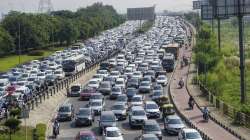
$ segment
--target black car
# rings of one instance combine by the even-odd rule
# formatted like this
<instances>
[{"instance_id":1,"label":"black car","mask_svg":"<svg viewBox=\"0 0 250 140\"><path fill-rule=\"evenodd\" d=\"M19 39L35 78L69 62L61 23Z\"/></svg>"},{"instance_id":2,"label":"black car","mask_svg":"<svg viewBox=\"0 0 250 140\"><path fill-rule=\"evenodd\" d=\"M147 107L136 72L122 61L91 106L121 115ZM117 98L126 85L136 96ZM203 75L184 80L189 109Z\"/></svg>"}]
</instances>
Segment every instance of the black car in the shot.
<instances>
[{"instance_id":1,"label":"black car","mask_svg":"<svg viewBox=\"0 0 250 140\"><path fill-rule=\"evenodd\" d=\"M78 126L86 125L91 126L92 124L93 121L94 123L94 114L91 109L92 108L80 108L78 113L76 114L75 125Z\"/></svg>"}]
</instances>

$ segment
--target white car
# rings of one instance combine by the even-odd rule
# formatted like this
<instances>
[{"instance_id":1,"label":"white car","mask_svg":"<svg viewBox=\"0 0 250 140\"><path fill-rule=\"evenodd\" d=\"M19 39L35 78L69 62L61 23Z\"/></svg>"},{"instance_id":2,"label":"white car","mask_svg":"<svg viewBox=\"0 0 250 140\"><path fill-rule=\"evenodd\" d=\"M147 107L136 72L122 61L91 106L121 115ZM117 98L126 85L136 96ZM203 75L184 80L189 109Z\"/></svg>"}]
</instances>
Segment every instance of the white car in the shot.
<instances>
[{"instance_id":1,"label":"white car","mask_svg":"<svg viewBox=\"0 0 250 140\"><path fill-rule=\"evenodd\" d=\"M186 128L182 129L179 133L178 138L178 140L202 140L202 138L200 134L197 130L188 128Z\"/></svg>"},{"instance_id":2,"label":"white car","mask_svg":"<svg viewBox=\"0 0 250 140\"><path fill-rule=\"evenodd\" d=\"M141 95L136 95L132 97L131 102L131 106L142 106L143 104L143 96Z\"/></svg>"},{"instance_id":3,"label":"white car","mask_svg":"<svg viewBox=\"0 0 250 140\"><path fill-rule=\"evenodd\" d=\"M55 76L59 79L63 79L65 77L65 73L61 70L56 70L54 73Z\"/></svg>"},{"instance_id":4,"label":"white car","mask_svg":"<svg viewBox=\"0 0 250 140\"><path fill-rule=\"evenodd\" d=\"M92 110L95 115L96 115L100 114L104 106L103 102L101 101L91 101L93 102L89 102L89 106Z\"/></svg>"},{"instance_id":5,"label":"white car","mask_svg":"<svg viewBox=\"0 0 250 140\"><path fill-rule=\"evenodd\" d=\"M103 75L101 74L95 74L92 79L97 79L100 83L103 79Z\"/></svg>"},{"instance_id":6,"label":"white car","mask_svg":"<svg viewBox=\"0 0 250 140\"><path fill-rule=\"evenodd\" d=\"M117 127L107 127L105 130L105 131L103 135L104 138L102 139L107 140L124 140L123 137L122 131Z\"/></svg>"},{"instance_id":7,"label":"white car","mask_svg":"<svg viewBox=\"0 0 250 140\"><path fill-rule=\"evenodd\" d=\"M153 101L146 101L144 108L148 117L160 118L158 117L160 117L160 113L159 106Z\"/></svg>"},{"instance_id":8,"label":"white car","mask_svg":"<svg viewBox=\"0 0 250 140\"><path fill-rule=\"evenodd\" d=\"M104 76L102 77L107 77L108 75L108 71L106 70L99 70L98 69L97 74Z\"/></svg>"},{"instance_id":9,"label":"white car","mask_svg":"<svg viewBox=\"0 0 250 140\"><path fill-rule=\"evenodd\" d=\"M123 89L126 87L125 82L126 81L122 78L117 78L117 79L115 83L116 88L117 87L121 87Z\"/></svg>"},{"instance_id":10,"label":"white car","mask_svg":"<svg viewBox=\"0 0 250 140\"><path fill-rule=\"evenodd\" d=\"M165 86L167 85L168 81L167 77L164 75L159 75L156 80L157 83L162 85Z\"/></svg>"},{"instance_id":11,"label":"white car","mask_svg":"<svg viewBox=\"0 0 250 140\"><path fill-rule=\"evenodd\" d=\"M88 87L94 88L98 89L99 87L99 80L97 79L91 79L88 84Z\"/></svg>"},{"instance_id":12,"label":"white car","mask_svg":"<svg viewBox=\"0 0 250 140\"><path fill-rule=\"evenodd\" d=\"M135 71L132 76L134 78L136 78L141 79L143 76L141 72L139 71Z\"/></svg>"}]
</instances>

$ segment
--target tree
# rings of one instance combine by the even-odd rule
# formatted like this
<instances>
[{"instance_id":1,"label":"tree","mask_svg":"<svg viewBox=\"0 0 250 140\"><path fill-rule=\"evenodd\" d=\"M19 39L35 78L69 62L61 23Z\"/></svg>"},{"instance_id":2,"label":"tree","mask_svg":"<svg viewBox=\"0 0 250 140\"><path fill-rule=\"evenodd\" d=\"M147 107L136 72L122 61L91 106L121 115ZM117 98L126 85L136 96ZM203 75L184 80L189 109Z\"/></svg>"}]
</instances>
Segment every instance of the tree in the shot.
<instances>
[{"instance_id":1,"label":"tree","mask_svg":"<svg viewBox=\"0 0 250 140\"><path fill-rule=\"evenodd\" d=\"M8 127L9 129L10 140L11 140L11 134L17 132L15 131L19 129L19 125L21 124L21 121L15 118L12 117L10 118L9 119L5 121L4 126Z\"/></svg>"},{"instance_id":2,"label":"tree","mask_svg":"<svg viewBox=\"0 0 250 140\"><path fill-rule=\"evenodd\" d=\"M0 28L0 56L2 56L10 53L13 52L15 46L14 45L14 41L12 37L6 30L1 27Z\"/></svg>"},{"instance_id":3,"label":"tree","mask_svg":"<svg viewBox=\"0 0 250 140\"><path fill-rule=\"evenodd\" d=\"M59 32L58 33L58 37L61 43L65 42L65 40L68 45L71 43L72 43L72 41L76 40L79 34L79 33L77 29L70 21L66 20L65 21L62 25Z\"/></svg>"}]
</instances>

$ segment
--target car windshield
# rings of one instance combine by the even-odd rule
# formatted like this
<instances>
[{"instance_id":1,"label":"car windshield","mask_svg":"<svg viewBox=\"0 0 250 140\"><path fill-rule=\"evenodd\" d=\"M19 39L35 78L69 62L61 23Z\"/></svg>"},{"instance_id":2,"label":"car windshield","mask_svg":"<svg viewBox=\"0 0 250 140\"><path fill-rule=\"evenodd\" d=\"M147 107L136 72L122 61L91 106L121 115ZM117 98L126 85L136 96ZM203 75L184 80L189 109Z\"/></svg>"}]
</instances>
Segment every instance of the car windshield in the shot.
<instances>
[{"instance_id":1,"label":"car windshield","mask_svg":"<svg viewBox=\"0 0 250 140\"><path fill-rule=\"evenodd\" d=\"M127 97L125 96L118 96L117 99L117 101L127 101Z\"/></svg>"},{"instance_id":2,"label":"car windshield","mask_svg":"<svg viewBox=\"0 0 250 140\"><path fill-rule=\"evenodd\" d=\"M146 115L145 111L141 110L136 110L138 111L133 111L133 116L145 116Z\"/></svg>"},{"instance_id":3,"label":"car windshield","mask_svg":"<svg viewBox=\"0 0 250 140\"><path fill-rule=\"evenodd\" d=\"M115 122L116 118L115 120L115 116L111 115L101 115L101 121L104 122Z\"/></svg>"},{"instance_id":4,"label":"car windshield","mask_svg":"<svg viewBox=\"0 0 250 140\"><path fill-rule=\"evenodd\" d=\"M168 124L182 124L181 120L179 119L169 119L168 122Z\"/></svg>"},{"instance_id":5,"label":"car windshield","mask_svg":"<svg viewBox=\"0 0 250 140\"><path fill-rule=\"evenodd\" d=\"M107 137L119 137L121 134L117 131L107 131L106 134Z\"/></svg>"},{"instance_id":6,"label":"car windshield","mask_svg":"<svg viewBox=\"0 0 250 140\"><path fill-rule=\"evenodd\" d=\"M126 108L122 105L114 105L112 108L112 110L124 110Z\"/></svg>"},{"instance_id":7,"label":"car windshield","mask_svg":"<svg viewBox=\"0 0 250 140\"><path fill-rule=\"evenodd\" d=\"M99 82L95 81L90 81L89 84L97 84Z\"/></svg>"},{"instance_id":8,"label":"car windshield","mask_svg":"<svg viewBox=\"0 0 250 140\"><path fill-rule=\"evenodd\" d=\"M201 138L200 134L197 132L189 132L191 133L186 133L186 139L197 139Z\"/></svg>"},{"instance_id":9,"label":"car windshield","mask_svg":"<svg viewBox=\"0 0 250 140\"><path fill-rule=\"evenodd\" d=\"M91 106L101 106L103 104L100 102L91 102Z\"/></svg>"},{"instance_id":10,"label":"car windshield","mask_svg":"<svg viewBox=\"0 0 250 140\"><path fill-rule=\"evenodd\" d=\"M45 74L41 73L40 73L36 76L45 76Z\"/></svg>"},{"instance_id":11,"label":"car windshield","mask_svg":"<svg viewBox=\"0 0 250 140\"><path fill-rule=\"evenodd\" d=\"M55 71L54 74L61 74L63 72L59 71Z\"/></svg>"},{"instance_id":12,"label":"car windshield","mask_svg":"<svg viewBox=\"0 0 250 140\"><path fill-rule=\"evenodd\" d=\"M158 138L156 137L143 137L142 140L158 140Z\"/></svg>"},{"instance_id":13,"label":"car windshield","mask_svg":"<svg viewBox=\"0 0 250 140\"><path fill-rule=\"evenodd\" d=\"M92 94L91 99L102 99L102 95L93 95Z\"/></svg>"},{"instance_id":14,"label":"car windshield","mask_svg":"<svg viewBox=\"0 0 250 140\"><path fill-rule=\"evenodd\" d=\"M80 138L80 140L96 140L94 136L88 135L82 135Z\"/></svg>"},{"instance_id":15,"label":"car windshield","mask_svg":"<svg viewBox=\"0 0 250 140\"><path fill-rule=\"evenodd\" d=\"M80 109L79 111L79 115L90 115L91 111L88 109Z\"/></svg>"},{"instance_id":16,"label":"car windshield","mask_svg":"<svg viewBox=\"0 0 250 140\"><path fill-rule=\"evenodd\" d=\"M115 92L121 92L121 88L113 88L112 91Z\"/></svg>"},{"instance_id":17,"label":"car windshield","mask_svg":"<svg viewBox=\"0 0 250 140\"><path fill-rule=\"evenodd\" d=\"M66 107L61 107L59 108L59 112L70 112L70 108L65 106Z\"/></svg>"},{"instance_id":18,"label":"car windshield","mask_svg":"<svg viewBox=\"0 0 250 140\"><path fill-rule=\"evenodd\" d=\"M158 109L158 106L155 104L147 104L146 107L148 109Z\"/></svg>"},{"instance_id":19,"label":"car windshield","mask_svg":"<svg viewBox=\"0 0 250 140\"><path fill-rule=\"evenodd\" d=\"M71 91L80 91L80 86L72 86L71 89Z\"/></svg>"},{"instance_id":20,"label":"car windshield","mask_svg":"<svg viewBox=\"0 0 250 140\"><path fill-rule=\"evenodd\" d=\"M146 131L160 131L161 130L159 126L157 125L145 125L143 129Z\"/></svg>"},{"instance_id":21,"label":"car windshield","mask_svg":"<svg viewBox=\"0 0 250 140\"><path fill-rule=\"evenodd\" d=\"M143 100L139 97L133 97L131 101L134 102L139 102Z\"/></svg>"},{"instance_id":22,"label":"car windshield","mask_svg":"<svg viewBox=\"0 0 250 140\"><path fill-rule=\"evenodd\" d=\"M162 92L154 92L154 96L158 96L162 95Z\"/></svg>"}]
</instances>

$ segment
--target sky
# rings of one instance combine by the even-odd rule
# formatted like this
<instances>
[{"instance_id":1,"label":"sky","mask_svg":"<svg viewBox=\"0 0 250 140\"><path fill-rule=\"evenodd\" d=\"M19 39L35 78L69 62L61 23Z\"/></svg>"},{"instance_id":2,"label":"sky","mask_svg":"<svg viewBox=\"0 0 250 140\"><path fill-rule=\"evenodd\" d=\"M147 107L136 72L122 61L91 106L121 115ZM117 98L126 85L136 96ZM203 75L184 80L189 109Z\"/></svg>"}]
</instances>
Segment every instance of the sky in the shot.
<instances>
[{"instance_id":1,"label":"sky","mask_svg":"<svg viewBox=\"0 0 250 140\"><path fill-rule=\"evenodd\" d=\"M164 10L175 11L188 11L192 10L192 1L194 0L51 0L54 10L70 10L74 11L81 7L85 7L92 4L96 2L102 2L105 4L113 5L116 10L120 13L126 13L126 9L128 8L143 7L156 5L156 12L160 12ZM38 10L39 0L0 0L0 14L4 14L8 13L8 11L12 10L28 12L37 12Z\"/></svg>"}]
</instances>

